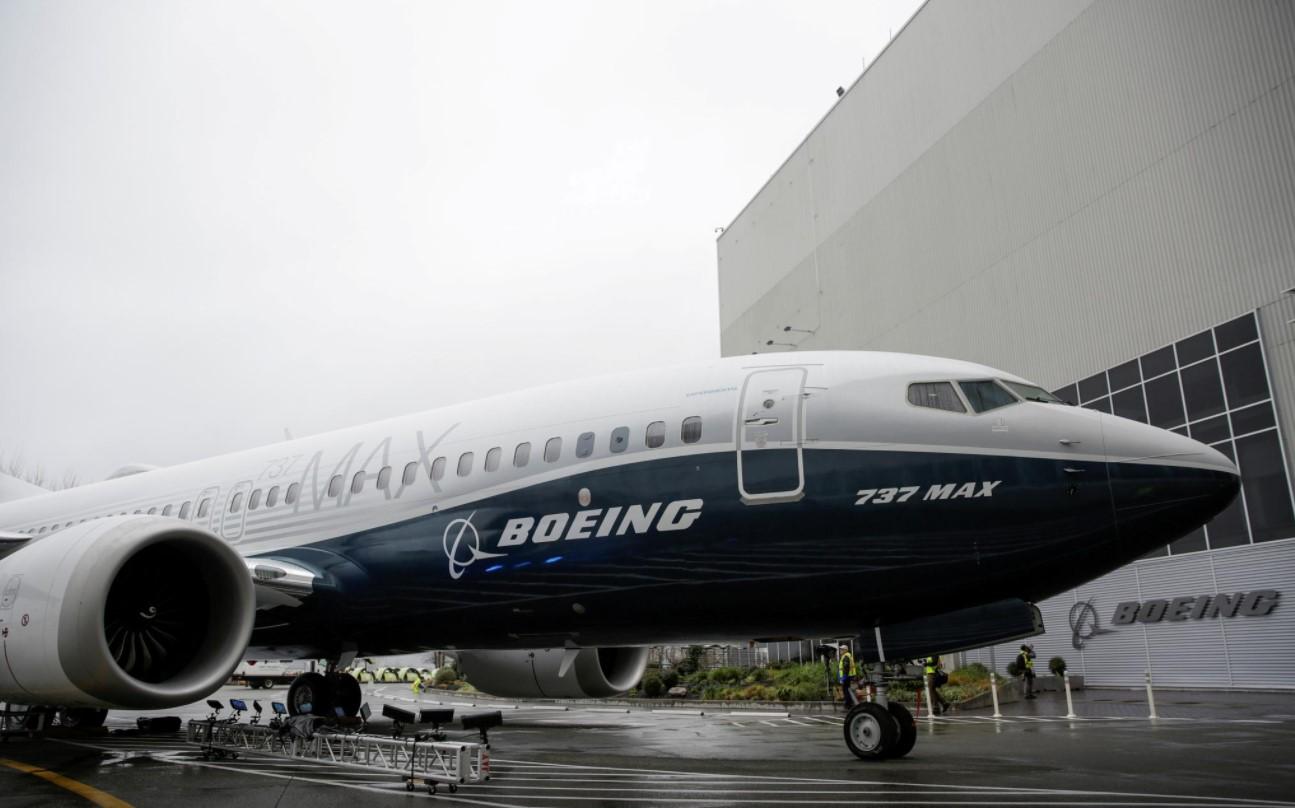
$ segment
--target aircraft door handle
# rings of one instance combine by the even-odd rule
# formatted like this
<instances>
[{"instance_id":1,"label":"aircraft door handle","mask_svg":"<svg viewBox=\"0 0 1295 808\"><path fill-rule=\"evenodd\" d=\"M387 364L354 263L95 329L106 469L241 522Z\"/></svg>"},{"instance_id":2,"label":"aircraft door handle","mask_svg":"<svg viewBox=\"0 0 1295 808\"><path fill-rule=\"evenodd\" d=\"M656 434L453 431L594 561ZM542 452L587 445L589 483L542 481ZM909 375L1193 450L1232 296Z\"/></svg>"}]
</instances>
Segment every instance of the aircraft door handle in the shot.
<instances>
[{"instance_id":1,"label":"aircraft door handle","mask_svg":"<svg viewBox=\"0 0 1295 808\"><path fill-rule=\"evenodd\" d=\"M1064 446L1068 446L1077 445L1082 443L1082 441L1073 439L1066 438L1062 438L1057 442Z\"/></svg>"},{"instance_id":2,"label":"aircraft door handle","mask_svg":"<svg viewBox=\"0 0 1295 808\"><path fill-rule=\"evenodd\" d=\"M1083 473L1087 470L1082 468L1068 467L1063 467L1063 472L1070 474L1079 474Z\"/></svg>"},{"instance_id":3,"label":"aircraft door handle","mask_svg":"<svg viewBox=\"0 0 1295 808\"><path fill-rule=\"evenodd\" d=\"M768 417L752 417L745 419L744 424L748 426L763 426L778 424L778 418Z\"/></svg>"}]
</instances>

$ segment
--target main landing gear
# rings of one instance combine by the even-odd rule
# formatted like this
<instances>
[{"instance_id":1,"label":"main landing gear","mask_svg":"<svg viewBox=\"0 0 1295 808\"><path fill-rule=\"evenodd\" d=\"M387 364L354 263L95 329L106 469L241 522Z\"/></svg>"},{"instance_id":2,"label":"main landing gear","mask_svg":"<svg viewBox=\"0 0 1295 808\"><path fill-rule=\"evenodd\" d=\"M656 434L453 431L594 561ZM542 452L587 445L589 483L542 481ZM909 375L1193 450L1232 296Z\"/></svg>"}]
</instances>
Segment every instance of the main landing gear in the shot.
<instances>
[{"instance_id":1,"label":"main landing gear","mask_svg":"<svg viewBox=\"0 0 1295 808\"><path fill-rule=\"evenodd\" d=\"M331 671L326 674L312 672L300 675L293 681L288 691L287 704L290 715L310 714L332 718L337 717L353 717L358 714L363 699L358 681L348 673Z\"/></svg>"}]
</instances>

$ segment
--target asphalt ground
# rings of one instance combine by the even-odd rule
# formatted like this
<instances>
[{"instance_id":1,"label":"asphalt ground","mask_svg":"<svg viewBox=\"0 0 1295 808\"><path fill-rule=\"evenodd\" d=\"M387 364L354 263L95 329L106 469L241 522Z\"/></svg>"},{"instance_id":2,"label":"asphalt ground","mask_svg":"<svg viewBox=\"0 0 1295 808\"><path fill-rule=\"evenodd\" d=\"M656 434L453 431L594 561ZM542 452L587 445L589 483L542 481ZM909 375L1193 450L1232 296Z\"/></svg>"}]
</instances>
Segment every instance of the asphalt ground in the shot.
<instances>
[{"instance_id":1,"label":"asphalt ground","mask_svg":"<svg viewBox=\"0 0 1295 808\"><path fill-rule=\"evenodd\" d=\"M1006 706L1000 720L986 710L920 719L917 746L907 758L877 763L856 760L843 745L841 714L678 710L515 702L479 702L429 693L416 700L405 685L369 685L364 694L377 714L384 703L405 708L454 706L460 714L502 707L505 724L491 733L492 780L462 787L456 794L408 793L394 774L265 755L244 755L236 760L204 760L183 735L143 736L128 732L139 713L112 713L105 731L86 734L53 733L42 739L12 738L0 746L0 807L95 804L112 807L169 805L286 808L437 801L495 806L795 805L818 804L883 805L1242 806L1295 805L1295 694L1158 692L1158 719L1150 720L1143 692L1090 690L1076 695L1076 720L1065 719L1065 699L1055 695ZM213 697L258 699L266 708L284 692L230 687ZM209 711L199 704L170 713L200 719ZM389 722L374 720L373 732L389 731ZM476 733L455 732L456 737L475 741Z\"/></svg>"}]
</instances>

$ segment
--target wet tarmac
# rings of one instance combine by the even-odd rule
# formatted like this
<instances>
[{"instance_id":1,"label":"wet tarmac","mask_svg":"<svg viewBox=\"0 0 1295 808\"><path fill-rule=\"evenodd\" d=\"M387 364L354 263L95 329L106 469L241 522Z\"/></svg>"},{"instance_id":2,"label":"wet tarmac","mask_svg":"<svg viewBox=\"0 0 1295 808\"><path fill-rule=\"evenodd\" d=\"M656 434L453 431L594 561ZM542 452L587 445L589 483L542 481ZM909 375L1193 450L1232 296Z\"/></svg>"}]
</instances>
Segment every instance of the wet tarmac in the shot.
<instances>
[{"instance_id":1,"label":"wet tarmac","mask_svg":"<svg viewBox=\"0 0 1295 808\"><path fill-rule=\"evenodd\" d=\"M130 733L138 713L113 713L105 732L11 739L0 746L0 808L53 805L156 806L309 807L437 801L495 806L858 805L1295 806L1295 695L1235 693L1158 693L1158 719L1151 720L1141 692L1091 690L1076 696L1076 720L1065 719L1065 701L1055 696L1005 706L1003 719L994 719L987 710L920 719L918 744L907 758L879 763L856 760L843 745L841 713L657 710L614 706L472 701L428 693L418 699L419 707L454 706L460 714L503 707L505 725L491 732L492 779L484 784L463 786L456 794L408 793L394 774L278 757L245 754L236 760L204 760L183 735L143 736ZM411 709L415 697L402 685L372 685L364 694L377 713L383 703ZM284 692L224 688L215 698L259 699L266 708ZM209 711L201 704L171 713L200 719ZM373 721L374 732L389 730L389 722ZM457 733L457 737L476 741L476 733Z\"/></svg>"}]
</instances>

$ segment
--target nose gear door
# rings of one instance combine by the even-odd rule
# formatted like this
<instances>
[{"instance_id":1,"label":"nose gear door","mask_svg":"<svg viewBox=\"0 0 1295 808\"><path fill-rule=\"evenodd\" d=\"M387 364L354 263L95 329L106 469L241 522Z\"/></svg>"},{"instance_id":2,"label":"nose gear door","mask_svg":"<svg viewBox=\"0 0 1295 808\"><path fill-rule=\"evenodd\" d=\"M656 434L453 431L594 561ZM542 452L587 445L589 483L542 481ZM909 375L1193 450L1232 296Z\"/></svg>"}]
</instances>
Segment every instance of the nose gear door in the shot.
<instances>
[{"instance_id":1,"label":"nose gear door","mask_svg":"<svg viewBox=\"0 0 1295 808\"><path fill-rule=\"evenodd\" d=\"M804 496L803 433L802 403L806 372L803 367L757 369L748 375L741 390L736 423L736 445L738 489L743 502L750 505L797 501Z\"/></svg>"}]
</instances>

